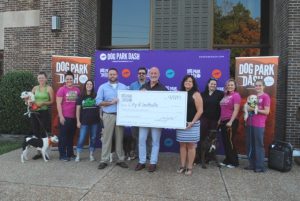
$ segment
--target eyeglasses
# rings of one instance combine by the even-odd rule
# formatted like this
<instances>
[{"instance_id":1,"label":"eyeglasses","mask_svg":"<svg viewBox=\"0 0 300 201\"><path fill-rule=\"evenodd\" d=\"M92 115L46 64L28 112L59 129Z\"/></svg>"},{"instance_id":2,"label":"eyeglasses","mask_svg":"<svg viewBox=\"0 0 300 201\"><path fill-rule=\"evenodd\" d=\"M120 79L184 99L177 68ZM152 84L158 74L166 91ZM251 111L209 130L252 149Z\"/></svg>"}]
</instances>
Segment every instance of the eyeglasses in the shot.
<instances>
[{"instance_id":1,"label":"eyeglasses","mask_svg":"<svg viewBox=\"0 0 300 201\"><path fill-rule=\"evenodd\" d=\"M145 75L147 73L138 73L138 75Z\"/></svg>"}]
</instances>

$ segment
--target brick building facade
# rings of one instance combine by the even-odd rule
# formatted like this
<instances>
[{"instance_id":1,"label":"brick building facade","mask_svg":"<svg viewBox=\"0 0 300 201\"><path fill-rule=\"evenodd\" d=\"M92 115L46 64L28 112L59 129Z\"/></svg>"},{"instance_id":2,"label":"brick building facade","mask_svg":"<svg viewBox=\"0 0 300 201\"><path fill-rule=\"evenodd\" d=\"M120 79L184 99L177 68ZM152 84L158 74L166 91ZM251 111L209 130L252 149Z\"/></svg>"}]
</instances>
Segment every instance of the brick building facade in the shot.
<instances>
[{"instance_id":1,"label":"brick building facade","mask_svg":"<svg viewBox=\"0 0 300 201\"><path fill-rule=\"evenodd\" d=\"M0 12L4 13L2 16L3 21L10 20L7 16L20 16L26 18L32 16L30 12L38 13L38 15L34 15L36 23L32 22L20 22L16 25L11 27L8 25L3 27L4 31L4 54L3 58L4 62L3 71L6 73L12 70L28 70L34 73L41 71L46 71L50 76L51 55L81 56L92 56L96 47L96 11L96 0L76 0L72 1L64 0L6 0L0 3ZM61 17L61 32L51 32L51 16L56 15ZM11 22L13 24L18 22Z\"/></svg>"},{"instance_id":2,"label":"brick building facade","mask_svg":"<svg viewBox=\"0 0 300 201\"><path fill-rule=\"evenodd\" d=\"M88 56L92 57L96 48L97 28L97 17L101 16L97 10L97 0L92 0L2 0L0 3L0 41L3 37L3 48L0 43L0 66L1 64L1 54L3 54L4 73L13 70L28 70L36 73L41 70L50 73L51 55ZM300 120L296 118L296 113L300 111L300 92L299 88L300 82L300 6L300 0L270 0L269 7L270 16L269 27L269 44L268 55L276 55L280 56L280 61L278 77L277 107L276 116L276 137L292 143L296 147L300 147ZM181 40L177 36L181 34L180 32L172 38L172 33L166 30L167 26L160 27L161 23L153 26L156 31L156 35L152 34L153 44L149 45L154 49L163 47L165 49L177 49L177 43L181 46L187 42L173 40L174 38ZM9 26L5 25L5 21L10 12L31 11L23 14L29 16L36 16L38 21L32 22L27 25L21 25ZM198 48L194 45L198 43L200 48L211 43L211 32L209 30L203 34L200 29L199 33L200 41L196 42L188 41L193 47L181 47L184 48ZM51 15L57 15L61 17L61 32L51 32ZM167 6L171 5L175 8L175 4L181 5L183 1L173 0L152 0L159 5ZM200 21L202 29L210 23L212 16L208 13L208 17L202 15L204 11L201 11ZM203 6L210 7L210 1L200 0L195 2L199 7ZM156 16L161 15L160 20L169 16L153 8L156 12ZM185 1L191 4L190 7L197 15L197 9L192 5L191 1ZM166 37L161 45L157 39L155 42L155 37L162 39ZM1 36L1 25L4 33ZM208 38L200 38L206 34ZM152 19L154 23L158 19ZM188 30L194 30L193 26ZM196 36L195 40L199 40Z\"/></svg>"}]
</instances>

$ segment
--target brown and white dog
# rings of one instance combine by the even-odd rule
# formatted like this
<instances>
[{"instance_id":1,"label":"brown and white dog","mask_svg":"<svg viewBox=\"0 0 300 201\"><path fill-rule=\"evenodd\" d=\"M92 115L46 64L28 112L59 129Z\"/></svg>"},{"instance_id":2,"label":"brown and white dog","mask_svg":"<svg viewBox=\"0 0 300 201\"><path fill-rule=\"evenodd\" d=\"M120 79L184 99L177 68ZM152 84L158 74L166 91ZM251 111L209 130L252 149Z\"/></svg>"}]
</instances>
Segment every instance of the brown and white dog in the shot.
<instances>
[{"instance_id":1,"label":"brown and white dog","mask_svg":"<svg viewBox=\"0 0 300 201\"><path fill-rule=\"evenodd\" d=\"M45 162L47 162L49 159L48 151L52 144L55 143L55 144L58 143L58 137L56 136L52 136L44 138L38 138L34 136L26 136L22 146L21 162L24 163L24 159L27 160L29 159L27 157L28 149L30 146L34 147L39 151L41 151L42 156Z\"/></svg>"},{"instance_id":2,"label":"brown and white dog","mask_svg":"<svg viewBox=\"0 0 300 201\"><path fill-rule=\"evenodd\" d=\"M244 109L244 121L246 122L249 116L249 110L250 108L254 109L254 113L257 114L258 112L258 97L255 95L250 95L249 97L248 95L247 101L244 106L243 111Z\"/></svg>"}]
</instances>

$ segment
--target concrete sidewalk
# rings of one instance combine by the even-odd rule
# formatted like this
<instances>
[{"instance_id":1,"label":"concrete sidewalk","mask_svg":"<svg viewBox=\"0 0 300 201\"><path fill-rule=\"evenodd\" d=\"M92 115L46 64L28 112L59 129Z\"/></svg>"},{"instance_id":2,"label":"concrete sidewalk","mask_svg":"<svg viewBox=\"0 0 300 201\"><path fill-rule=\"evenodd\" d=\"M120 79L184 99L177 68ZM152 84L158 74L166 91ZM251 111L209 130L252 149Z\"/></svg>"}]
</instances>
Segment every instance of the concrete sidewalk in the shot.
<instances>
[{"instance_id":1,"label":"concrete sidewalk","mask_svg":"<svg viewBox=\"0 0 300 201\"><path fill-rule=\"evenodd\" d=\"M281 200L300 201L300 167L295 165L289 173L281 173L273 170L269 170L265 173L255 173L251 171L242 170L246 164L246 160L241 160L241 167L233 169L217 168L213 163L205 170L198 166L194 168L192 177L176 173L178 165L179 158L178 154L170 153L160 153L158 170L153 173L149 173L145 170L137 171L133 171L137 161L128 161L130 169L123 169L112 164L103 170L97 170L98 161L92 162L88 161L87 149L85 150L81 162L77 163L73 161L68 162L58 161L58 151L51 151L50 156L52 160L46 163L41 160L30 160L22 164L20 161L20 155L21 149L0 156L0 200L53 200L57 201L64 200L136 200L202 200L206 201L213 200L236 201L255 200L260 201L265 200L269 201L274 200L283 201ZM37 151L31 148L29 157L31 158ZM100 151L97 150L96 160L100 158Z\"/></svg>"}]
</instances>

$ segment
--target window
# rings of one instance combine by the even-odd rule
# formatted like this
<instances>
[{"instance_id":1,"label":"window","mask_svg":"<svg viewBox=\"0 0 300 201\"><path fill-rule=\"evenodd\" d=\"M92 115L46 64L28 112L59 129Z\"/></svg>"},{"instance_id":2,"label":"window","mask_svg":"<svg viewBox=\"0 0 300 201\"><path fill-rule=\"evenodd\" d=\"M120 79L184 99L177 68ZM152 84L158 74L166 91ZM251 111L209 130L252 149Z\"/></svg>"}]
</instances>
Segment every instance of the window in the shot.
<instances>
[{"instance_id":1,"label":"window","mask_svg":"<svg viewBox=\"0 0 300 201\"><path fill-rule=\"evenodd\" d=\"M235 57L242 56L251 56L266 55L268 50L268 14L268 4L268 0L220 0L214 0L214 42L213 49L231 49L231 71L230 69L231 76L234 76L235 62ZM260 11L264 10L263 13Z\"/></svg>"},{"instance_id":2,"label":"window","mask_svg":"<svg viewBox=\"0 0 300 201\"><path fill-rule=\"evenodd\" d=\"M138 48L149 49L150 45L149 40L150 36L150 0L100 0L98 4L98 8L97 47L99 49L133 49Z\"/></svg>"}]
</instances>

